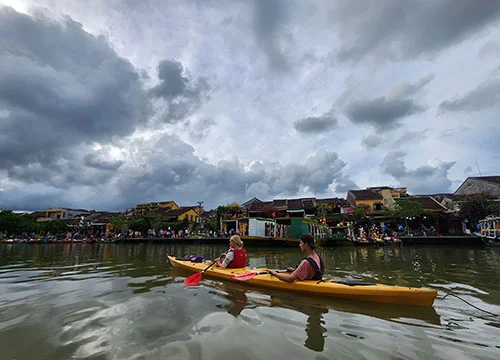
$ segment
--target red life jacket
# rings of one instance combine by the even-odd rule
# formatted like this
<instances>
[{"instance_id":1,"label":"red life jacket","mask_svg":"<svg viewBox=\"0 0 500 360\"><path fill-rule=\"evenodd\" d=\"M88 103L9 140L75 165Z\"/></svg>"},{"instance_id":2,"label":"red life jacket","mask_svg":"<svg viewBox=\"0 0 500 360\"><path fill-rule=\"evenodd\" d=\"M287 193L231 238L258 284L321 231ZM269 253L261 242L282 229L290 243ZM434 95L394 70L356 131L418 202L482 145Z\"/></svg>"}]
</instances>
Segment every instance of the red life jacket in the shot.
<instances>
[{"instance_id":1,"label":"red life jacket","mask_svg":"<svg viewBox=\"0 0 500 360\"><path fill-rule=\"evenodd\" d=\"M234 258L232 262L226 267L229 268L242 268L246 266L247 264L247 259L246 250L244 249L233 249L232 251L234 254Z\"/></svg>"}]
</instances>

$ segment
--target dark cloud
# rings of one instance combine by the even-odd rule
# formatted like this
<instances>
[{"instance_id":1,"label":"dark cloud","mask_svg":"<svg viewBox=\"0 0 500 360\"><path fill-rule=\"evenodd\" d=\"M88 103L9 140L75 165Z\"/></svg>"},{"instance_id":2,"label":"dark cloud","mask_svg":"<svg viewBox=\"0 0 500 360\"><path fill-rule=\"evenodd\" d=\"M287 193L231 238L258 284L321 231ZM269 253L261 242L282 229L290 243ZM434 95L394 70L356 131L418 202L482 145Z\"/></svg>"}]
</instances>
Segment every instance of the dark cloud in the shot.
<instances>
[{"instance_id":1,"label":"dark cloud","mask_svg":"<svg viewBox=\"0 0 500 360\"><path fill-rule=\"evenodd\" d=\"M123 161L117 161L100 159L99 157L94 154L89 154L84 157L84 165L93 168L101 170L105 170L114 171L118 169L123 163Z\"/></svg>"},{"instance_id":2,"label":"dark cloud","mask_svg":"<svg viewBox=\"0 0 500 360\"><path fill-rule=\"evenodd\" d=\"M161 83L152 89L151 88L151 93L157 97L162 97L166 99L170 99L175 98L183 94L187 87L189 80L183 73L184 69L180 62L173 60L164 60L158 64L158 77Z\"/></svg>"},{"instance_id":3,"label":"dark cloud","mask_svg":"<svg viewBox=\"0 0 500 360\"><path fill-rule=\"evenodd\" d=\"M359 100L351 102L346 108L345 112L347 117L354 123L359 124L368 124L373 126L379 130L388 130L399 127L401 125L398 120L411 115L425 111L424 107L416 103L410 99L406 99L388 100L384 97L379 97L371 100Z\"/></svg>"},{"instance_id":4,"label":"dark cloud","mask_svg":"<svg viewBox=\"0 0 500 360\"><path fill-rule=\"evenodd\" d=\"M303 163L288 164L284 166L277 162L254 162L248 167L236 160L222 161L214 165L205 163L195 156L193 148L176 137L165 135L152 144L150 150L140 150L136 155L140 163L129 161L120 166L116 171L98 171L89 167L86 172L78 171L77 166L70 167L70 163L64 173L68 176L57 180L49 176L52 182L37 183L32 186L43 187L43 191L53 195L37 202L33 202L35 194L24 192L23 199L19 198L17 188L8 188L0 194L0 203L5 207L32 209L42 209L48 206L63 206L120 210L132 207L139 203L150 201L175 200L184 205L191 205L203 200L208 208L236 201L242 202L258 195L266 200L279 196L288 197L301 196L305 192L319 196L331 196L333 186L337 191L357 187L342 171L346 164L334 152L319 151L311 156ZM109 178L103 178L88 187L73 187L77 180L68 177L83 177L89 180L100 174L108 174ZM67 187L62 187L62 181L66 181ZM39 173L40 178L49 173ZM97 154L86 158L95 158ZM64 200L57 204L56 200ZM25 183L23 188L29 188Z\"/></svg>"},{"instance_id":5,"label":"dark cloud","mask_svg":"<svg viewBox=\"0 0 500 360\"><path fill-rule=\"evenodd\" d=\"M85 143L96 142L110 142L114 138L131 134L138 125L146 122L151 112L150 105L137 72L130 63L117 55L102 37L97 38L85 32L79 24L67 17L59 22L40 15L27 16L4 6L0 11L0 107L3 111L0 117L0 132L3 137L0 143L0 169L11 169L11 176L31 171L38 166L57 168L57 161L67 155L71 149ZM24 171L19 170L23 166L32 166Z\"/></svg>"},{"instance_id":6,"label":"dark cloud","mask_svg":"<svg viewBox=\"0 0 500 360\"><path fill-rule=\"evenodd\" d=\"M271 69L278 72L287 71L289 67L288 62L279 45L280 36L288 18L286 2L279 0L257 0L253 2L255 6L254 21L254 29L258 44L266 55Z\"/></svg>"},{"instance_id":7,"label":"dark cloud","mask_svg":"<svg viewBox=\"0 0 500 360\"><path fill-rule=\"evenodd\" d=\"M415 194L435 193L442 192L450 192L452 183L448 178L448 171L454 166L455 162L440 162L434 166L427 165L421 166L413 170L407 170L404 160L406 153L401 151L395 151L387 154L381 165L382 172L395 178L402 186L406 186L409 192Z\"/></svg>"},{"instance_id":8,"label":"dark cloud","mask_svg":"<svg viewBox=\"0 0 500 360\"><path fill-rule=\"evenodd\" d=\"M345 45L341 46L338 52L338 58L342 60L359 60L367 56L372 56L385 59L410 59L420 55L434 53L458 43L482 30L488 25L497 21L500 15L500 3L496 1L488 1L472 2L468 0L456 0L407 2L388 0L383 0L370 2L360 1L341 1L337 2L333 11L333 21L340 37Z\"/></svg>"},{"instance_id":9,"label":"dark cloud","mask_svg":"<svg viewBox=\"0 0 500 360\"><path fill-rule=\"evenodd\" d=\"M325 114L325 115L317 117L308 117L295 121L293 125L297 132L312 134L310 133L322 133L329 130L333 129L337 124L337 119L333 115L329 114Z\"/></svg>"},{"instance_id":10,"label":"dark cloud","mask_svg":"<svg viewBox=\"0 0 500 360\"><path fill-rule=\"evenodd\" d=\"M496 106L500 103L500 78L494 78L486 81L477 86L477 87L468 93L460 97L455 97L454 99L442 102L439 106L439 111L445 111L456 112L460 111L469 112L478 111Z\"/></svg>"},{"instance_id":11,"label":"dark cloud","mask_svg":"<svg viewBox=\"0 0 500 360\"><path fill-rule=\"evenodd\" d=\"M167 112L163 120L168 123L174 123L183 120L189 115L199 108L209 97L210 86L205 78L200 78L193 80L184 68L181 63L175 60L162 60L158 66L158 70L159 84L151 89L150 93L153 97L163 99L167 104Z\"/></svg>"},{"instance_id":12,"label":"dark cloud","mask_svg":"<svg viewBox=\"0 0 500 360\"><path fill-rule=\"evenodd\" d=\"M429 74L414 83L403 81L393 84L383 95L372 99L362 99L354 100L348 103L344 110L345 114L352 123L359 124L367 124L373 126L377 131L390 130L399 127L403 118L425 111L425 107L417 103L411 96L416 96L419 91L426 85L434 79L434 74Z\"/></svg>"},{"instance_id":13,"label":"dark cloud","mask_svg":"<svg viewBox=\"0 0 500 360\"><path fill-rule=\"evenodd\" d=\"M373 149L376 148L383 143L384 140L383 139L379 134L371 134L363 139L362 142L363 146L364 146L369 149Z\"/></svg>"}]
</instances>

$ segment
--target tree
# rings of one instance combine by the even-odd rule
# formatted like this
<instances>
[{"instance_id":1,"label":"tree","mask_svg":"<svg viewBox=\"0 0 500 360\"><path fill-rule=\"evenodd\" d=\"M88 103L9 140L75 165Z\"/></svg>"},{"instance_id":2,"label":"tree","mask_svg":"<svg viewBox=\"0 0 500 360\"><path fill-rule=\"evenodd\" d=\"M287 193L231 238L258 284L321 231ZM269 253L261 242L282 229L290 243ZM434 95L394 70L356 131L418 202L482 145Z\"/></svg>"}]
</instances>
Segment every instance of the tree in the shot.
<instances>
[{"instance_id":1,"label":"tree","mask_svg":"<svg viewBox=\"0 0 500 360\"><path fill-rule=\"evenodd\" d=\"M407 199L401 199L396 202L395 211L395 215L400 218L404 219L406 228L408 227L407 219L411 217L418 217L423 214L423 210L422 206L419 202Z\"/></svg>"},{"instance_id":2,"label":"tree","mask_svg":"<svg viewBox=\"0 0 500 360\"><path fill-rule=\"evenodd\" d=\"M321 220L326 218L328 214L329 213L333 211L332 206L329 205L325 203L320 203L322 204L317 205L315 209L315 216Z\"/></svg>"},{"instance_id":3,"label":"tree","mask_svg":"<svg viewBox=\"0 0 500 360\"><path fill-rule=\"evenodd\" d=\"M225 220L229 219L232 215L237 214L240 210L239 206L232 204L233 205L221 206L217 207L216 212L217 222L219 225L221 229L222 227L222 221Z\"/></svg>"},{"instance_id":4,"label":"tree","mask_svg":"<svg viewBox=\"0 0 500 360\"><path fill-rule=\"evenodd\" d=\"M139 231L144 234L147 233L147 232L150 227L150 225L148 221L144 218L140 217L137 217L132 219L129 223L129 228L134 231Z\"/></svg>"},{"instance_id":5,"label":"tree","mask_svg":"<svg viewBox=\"0 0 500 360\"><path fill-rule=\"evenodd\" d=\"M10 210L2 210L0 213L0 231L5 232L9 235L20 233L22 230L22 226L23 220L21 215L15 213Z\"/></svg>"},{"instance_id":6,"label":"tree","mask_svg":"<svg viewBox=\"0 0 500 360\"><path fill-rule=\"evenodd\" d=\"M128 222L128 218L126 216L122 215L118 215L116 216L115 216L110 219L110 223L112 224L115 234L121 233Z\"/></svg>"},{"instance_id":7,"label":"tree","mask_svg":"<svg viewBox=\"0 0 500 360\"><path fill-rule=\"evenodd\" d=\"M491 210L489 200L487 196L483 194L476 195L470 195L465 197L463 201L460 202L459 207L459 214L461 218L468 218L471 222L475 223L489 215Z\"/></svg>"},{"instance_id":8,"label":"tree","mask_svg":"<svg viewBox=\"0 0 500 360\"><path fill-rule=\"evenodd\" d=\"M365 204L360 204L362 205L358 205L354 211L354 218L358 221L364 218L368 212L369 206Z\"/></svg>"}]
</instances>

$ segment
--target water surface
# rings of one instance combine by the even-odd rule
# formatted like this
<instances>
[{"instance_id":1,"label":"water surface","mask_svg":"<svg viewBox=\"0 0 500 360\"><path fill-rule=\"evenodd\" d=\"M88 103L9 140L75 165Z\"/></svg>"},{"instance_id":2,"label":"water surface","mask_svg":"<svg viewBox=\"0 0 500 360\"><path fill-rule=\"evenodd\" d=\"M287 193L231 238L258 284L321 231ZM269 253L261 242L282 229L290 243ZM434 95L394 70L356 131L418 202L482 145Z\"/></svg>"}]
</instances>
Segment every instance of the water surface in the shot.
<instances>
[{"instance_id":1,"label":"water surface","mask_svg":"<svg viewBox=\"0 0 500 360\"><path fill-rule=\"evenodd\" d=\"M266 289L250 288L244 283L227 283L204 277L200 286L187 289L182 282L188 274L171 268L166 255L204 254L207 258L217 256L225 250L224 245L140 244L0 244L0 359L214 359L227 358L250 359L344 359L500 359L500 317L491 314L500 314L500 248L408 246L401 248L374 248L364 247L320 249L326 268L326 276L373 281L389 284L435 288L440 292L433 308L387 305L313 297ZM298 248L274 248L252 247L248 249L250 266L280 268L296 264L302 257Z\"/></svg>"}]
</instances>

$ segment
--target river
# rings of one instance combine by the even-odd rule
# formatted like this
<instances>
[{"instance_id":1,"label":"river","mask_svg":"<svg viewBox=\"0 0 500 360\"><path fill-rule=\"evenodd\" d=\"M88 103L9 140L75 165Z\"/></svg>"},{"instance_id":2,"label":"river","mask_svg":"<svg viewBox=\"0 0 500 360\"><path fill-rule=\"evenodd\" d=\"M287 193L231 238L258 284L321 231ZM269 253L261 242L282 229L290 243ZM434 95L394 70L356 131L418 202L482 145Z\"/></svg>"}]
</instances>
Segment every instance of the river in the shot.
<instances>
[{"instance_id":1,"label":"river","mask_svg":"<svg viewBox=\"0 0 500 360\"><path fill-rule=\"evenodd\" d=\"M206 258L217 256L226 249L223 245L145 244L0 244L0 360L47 359L55 360L78 359L384 359L500 359L500 315L500 292L500 248L411 246L396 248L347 247L318 250L326 262L325 276L373 281L388 284L435 288L440 292L432 308L386 305L314 297L273 290L248 288L244 283L227 283L204 277L199 287L186 288L183 281L188 274L172 269L166 255L182 256L202 253ZM302 257L298 248L248 247L249 266L280 268L296 264Z\"/></svg>"}]
</instances>

